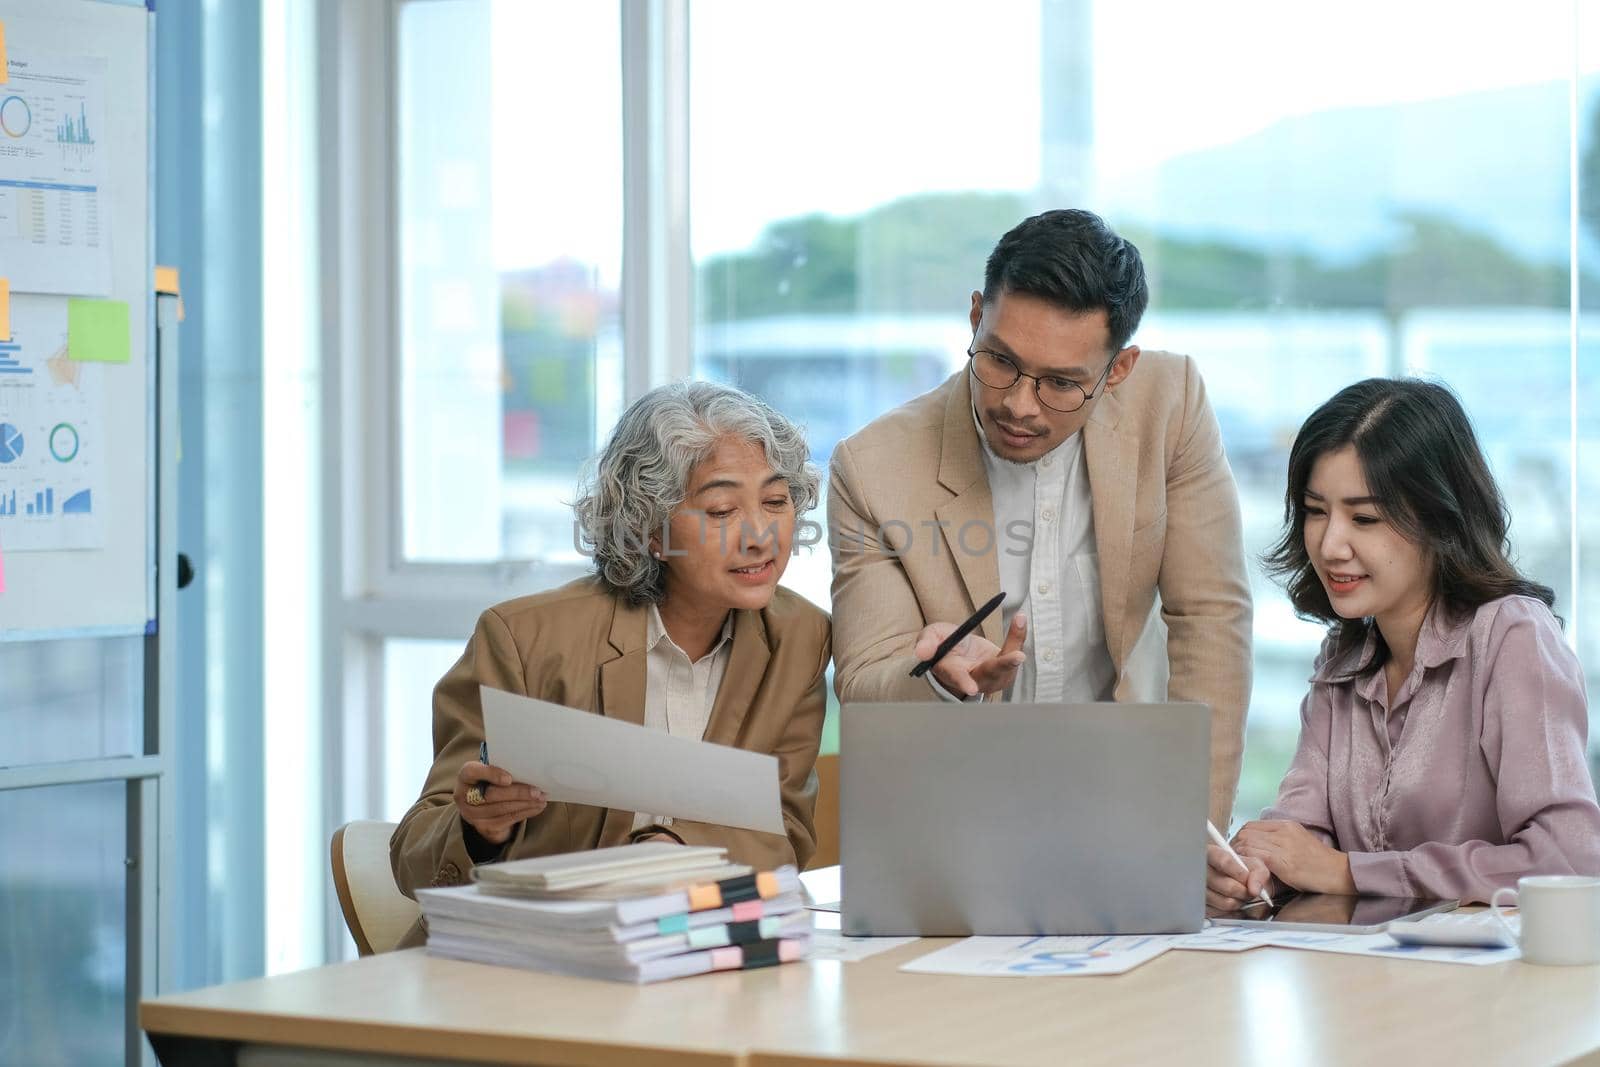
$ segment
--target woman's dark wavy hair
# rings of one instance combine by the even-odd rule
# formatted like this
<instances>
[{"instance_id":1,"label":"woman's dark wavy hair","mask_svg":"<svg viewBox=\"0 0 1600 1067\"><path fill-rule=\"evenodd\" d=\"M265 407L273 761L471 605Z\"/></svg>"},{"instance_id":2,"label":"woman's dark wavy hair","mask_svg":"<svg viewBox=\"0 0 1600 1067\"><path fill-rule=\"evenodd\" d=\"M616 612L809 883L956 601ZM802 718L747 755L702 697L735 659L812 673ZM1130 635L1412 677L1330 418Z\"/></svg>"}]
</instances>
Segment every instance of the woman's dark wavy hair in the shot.
<instances>
[{"instance_id":1,"label":"woman's dark wavy hair","mask_svg":"<svg viewBox=\"0 0 1600 1067\"><path fill-rule=\"evenodd\" d=\"M1553 589L1524 577L1510 560L1507 531L1510 516L1468 418L1456 396L1443 385L1416 379L1373 378L1348 386L1316 410L1301 427L1290 452L1282 537L1263 559L1268 570L1283 584L1298 616L1329 624L1336 638L1334 658L1361 647L1371 633L1376 651L1368 662L1354 666L1351 676L1372 674L1389 658L1389 649L1371 619L1343 620L1335 611L1304 547L1305 499L1312 468L1319 457L1353 445L1371 495L1384 519L1425 552L1433 567L1433 599L1455 615L1471 612L1486 602L1518 593L1554 606Z\"/></svg>"}]
</instances>

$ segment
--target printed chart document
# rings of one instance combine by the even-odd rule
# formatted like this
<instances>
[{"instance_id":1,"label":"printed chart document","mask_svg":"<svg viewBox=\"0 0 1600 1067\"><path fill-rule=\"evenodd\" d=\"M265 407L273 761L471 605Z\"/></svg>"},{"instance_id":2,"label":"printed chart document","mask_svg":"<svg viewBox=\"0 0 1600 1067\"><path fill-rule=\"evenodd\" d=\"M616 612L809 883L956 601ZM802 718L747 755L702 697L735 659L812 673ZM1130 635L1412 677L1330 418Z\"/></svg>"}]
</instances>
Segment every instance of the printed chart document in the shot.
<instances>
[{"instance_id":1,"label":"printed chart document","mask_svg":"<svg viewBox=\"0 0 1600 1067\"><path fill-rule=\"evenodd\" d=\"M856 962L919 940L917 936L873 937L857 937L842 935L841 918L837 912L812 913L813 935L809 959L815 960L829 960L841 962ZM807 875L814 872L806 872L799 875L809 894L812 890L812 882L807 880ZM835 871L835 884L839 867L821 869Z\"/></svg>"},{"instance_id":2,"label":"printed chart document","mask_svg":"<svg viewBox=\"0 0 1600 1067\"><path fill-rule=\"evenodd\" d=\"M1510 961L1519 958L1519 949L1471 946L1400 945L1387 933L1357 934L1220 926L1212 926L1195 934L1168 936L1173 949L1224 952L1239 952L1261 947L1289 948L1425 962L1442 962L1472 965L1487 965Z\"/></svg>"},{"instance_id":3,"label":"printed chart document","mask_svg":"<svg viewBox=\"0 0 1600 1067\"><path fill-rule=\"evenodd\" d=\"M579 803L783 834L777 760L774 756L673 736L666 732L480 686L490 763L508 770L518 781L538 786L553 801Z\"/></svg>"},{"instance_id":4,"label":"printed chart document","mask_svg":"<svg viewBox=\"0 0 1600 1067\"><path fill-rule=\"evenodd\" d=\"M0 539L8 551L97 549L105 546L106 537L98 507L103 498L105 463L103 451L107 368L69 359L66 298L20 294L12 299L12 340L0 342Z\"/></svg>"},{"instance_id":5,"label":"printed chart document","mask_svg":"<svg viewBox=\"0 0 1600 1067\"><path fill-rule=\"evenodd\" d=\"M110 219L105 209L105 69L105 58L54 56L12 46L8 82L0 85L0 256L13 291L105 295L111 291Z\"/></svg>"},{"instance_id":6,"label":"printed chart document","mask_svg":"<svg viewBox=\"0 0 1600 1067\"><path fill-rule=\"evenodd\" d=\"M1121 974L1163 954L1171 947L1171 937L1155 935L1109 936L1105 935L1012 937L973 936L900 966L900 971L935 974L1018 977L1053 977Z\"/></svg>"},{"instance_id":7,"label":"printed chart document","mask_svg":"<svg viewBox=\"0 0 1600 1067\"><path fill-rule=\"evenodd\" d=\"M1342 934L1305 931L1292 933L1281 933L1262 942L1270 946L1424 962L1439 962L1472 965L1492 965L1517 959L1521 956L1518 948L1498 948L1399 944L1386 933L1364 934Z\"/></svg>"},{"instance_id":8,"label":"printed chart document","mask_svg":"<svg viewBox=\"0 0 1600 1067\"><path fill-rule=\"evenodd\" d=\"M825 960L841 962L857 962L919 940L916 936L888 937L853 937L844 935L837 929L827 930L816 927L813 931L809 958L814 961Z\"/></svg>"}]
</instances>

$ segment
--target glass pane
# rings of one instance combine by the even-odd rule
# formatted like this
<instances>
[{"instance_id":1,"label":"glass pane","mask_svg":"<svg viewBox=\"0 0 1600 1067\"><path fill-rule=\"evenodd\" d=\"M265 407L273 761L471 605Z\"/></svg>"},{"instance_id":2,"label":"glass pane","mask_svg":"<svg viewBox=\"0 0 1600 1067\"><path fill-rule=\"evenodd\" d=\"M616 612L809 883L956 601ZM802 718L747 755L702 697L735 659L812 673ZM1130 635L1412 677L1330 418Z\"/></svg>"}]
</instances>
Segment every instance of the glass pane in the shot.
<instances>
[{"instance_id":1,"label":"glass pane","mask_svg":"<svg viewBox=\"0 0 1600 1067\"><path fill-rule=\"evenodd\" d=\"M0 738L0 767L143 754L143 637L0 642Z\"/></svg>"},{"instance_id":2,"label":"glass pane","mask_svg":"<svg viewBox=\"0 0 1600 1067\"><path fill-rule=\"evenodd\" d=\"M465 641L390 639L384 641L383 666L384 670L382 796L382 813L374 817L397 822L418 798L434 759L432 727L432 688L462 654Z\"/></svg>"},{"instance_id":3,"label":"glass pane","mask_svg":"<svg viewBox=\"0 0 1600 1067\"><path fill-rule=\"evenodd\" d=\"M123 1064L126 1045L126 785L120 781L0 792L0 990L0 1063L55 1067Z\"/></svg>"},{"instance_id":4,"label":"glass pane","mask_svg":"<svg viewBox=\"0 0 1600 1067\"><path fill-rule=\"evenodd\" d=\"M1580 214L1576 221L1581 317L1576 349L1578 380L1577 458L1578 500L1593 500L1600 489L1600 317L1595 314L1600 305L1600 85L1587 75L1600 67L1600 20L1583 16L1577 20L1577 52L1580 77L1577 96L1578 183ZM1593 699L1600 675L1600 514L1594 507L1577 506L1575 516L1578 532L1577 597L1560 613L1567 616L1591 690L1590 767L1600 788L1600 703Z\"/></svg>"},{"instance_id":5,"label":"glass pane","mask_svg":"<svg viewBox=\"0 0 1600 1067\"><path fill-rule=\"evenodd\" d=\"M1255 561L1279 531L1288 445L1308 412L1344 385L1369 375L1419 373L1441 378L1462 395L1513 509L1513 541L1522 565L1572 610L1570 418L1569 129L1575 7L1564 0L1535 1L1509 26L1488 0L1456 5L1446 21L1434 9L1360 0L1331 21L1324 10L1252 1L1221 21L1194 4L1125 5L1077 0L997 0L976 20L967 4L920 4L913 42L898 8L822 0L800 21L771 6L700 0L691 8L693 223L698 302L697 373L745 386L808 425L816 461L868 420L936 384L963 363L969 301L995 239L1024 216L1052 207L1092 207L1142 248L1154 300L1135 343L1192 354L1204 373L1242 496L1246 550ZM1291 753L1320 627L1297 621L1278 587L1254 564L1256 676L1237 814L1251 817L1272 797ZM795 559L784 582L827 606L829 560L821 548ZM1584 92L1585 144L1600 108ZM816 78L816 55L849 77ZM788 45L779 53L747 46L779 35ZM1582 55L1584 74L1600 65L1599 44ZM1422 38L1439 45L1420 56L1411 43ZM1360 54L1362 75L1353 78L1347 57Z\"/></svg>"},{"instance_id":6,"label":"glass pane","mask_svg":"<svg viewBox=\"0 0 1600 1067\"><path fill-rule=\"evenodd\" d=\"M398 427L401 547L406 560L470 562L530 558L576 560L569 507L581 464L620 412L621 132L619 8L610 4L541 5L483 0L432 0L404 4L399 23L400 422Z\"/></svg>"}]
</instances>

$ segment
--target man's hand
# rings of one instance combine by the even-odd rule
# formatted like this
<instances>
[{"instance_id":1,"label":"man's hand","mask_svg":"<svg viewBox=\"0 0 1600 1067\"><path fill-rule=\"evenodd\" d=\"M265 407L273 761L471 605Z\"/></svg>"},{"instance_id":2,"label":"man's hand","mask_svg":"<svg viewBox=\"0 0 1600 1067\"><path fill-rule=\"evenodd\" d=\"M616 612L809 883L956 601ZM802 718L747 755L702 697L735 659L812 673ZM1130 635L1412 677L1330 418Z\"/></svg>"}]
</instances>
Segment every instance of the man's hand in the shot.
<instances>
[{"instance_id":1,"label":"man's hand","mask_svg":"<svg viewBox=\"0 0 1600 1067\"><path fill-rule=\"evenodd\" d=\"M1303 891L1349 895L1357 893L1346 854L1326 844L1315 834L1299 823L1285 820L1260 821L1247 822L1232 839L1235 850L1248 861L1253 858L1261 861L1279 882Z\"/></svg>"},{"instance_id":2,"label":"man's hand","mask_svg":"<svg viewBox=\"0 0 1600 1067\"><path fill-rule=\"evenodd\" d=\"M1004 692L1013 684L1017 671L1027 658L1023 649L1027 623L1025 616L1019 612L1013 619L1006 635L1004 645L998 648L991 642L976 633L970 634L932 668L933 675L949 692L965 697ZM913 650L920 661L932 657L941 642L958 628L956 623L936 622L924 627Z\"/></svg>"}]
</instances>

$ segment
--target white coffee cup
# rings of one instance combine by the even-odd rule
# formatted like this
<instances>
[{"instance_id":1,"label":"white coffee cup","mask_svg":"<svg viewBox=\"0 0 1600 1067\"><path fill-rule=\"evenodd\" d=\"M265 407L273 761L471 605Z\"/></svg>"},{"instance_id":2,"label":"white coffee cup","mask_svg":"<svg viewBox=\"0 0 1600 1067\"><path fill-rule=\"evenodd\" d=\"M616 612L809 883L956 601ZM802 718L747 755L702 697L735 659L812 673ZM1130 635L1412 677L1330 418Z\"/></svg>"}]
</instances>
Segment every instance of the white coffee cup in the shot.
<instances>
[{"instance_id":1,"label":"white coffee cup","mask_svg":"<svg viewBox=\"0 0 1600 1067\"><path fill-rule=\"evenodd\" d=\"M1515 896L1520 915L1521 933L1519 939L1522 959L1528 963L1562 965L1600 964L1600 878L1583 876L1532 876L1519 879L1516 889L1505 887L1496 890L1491 899L1491 907L1496 918L1514 939L1518 935L1501 912L1502 894Z\"/></svg>"}]
</instances>

